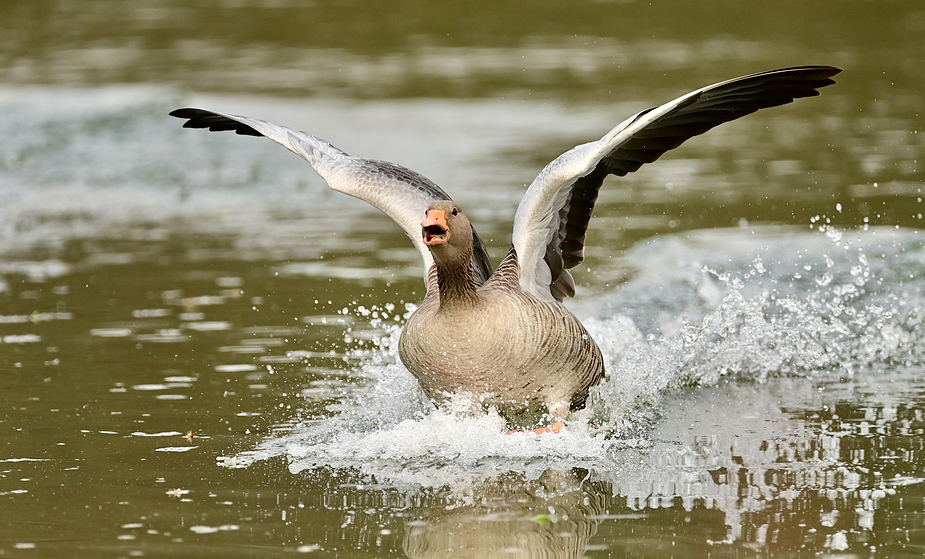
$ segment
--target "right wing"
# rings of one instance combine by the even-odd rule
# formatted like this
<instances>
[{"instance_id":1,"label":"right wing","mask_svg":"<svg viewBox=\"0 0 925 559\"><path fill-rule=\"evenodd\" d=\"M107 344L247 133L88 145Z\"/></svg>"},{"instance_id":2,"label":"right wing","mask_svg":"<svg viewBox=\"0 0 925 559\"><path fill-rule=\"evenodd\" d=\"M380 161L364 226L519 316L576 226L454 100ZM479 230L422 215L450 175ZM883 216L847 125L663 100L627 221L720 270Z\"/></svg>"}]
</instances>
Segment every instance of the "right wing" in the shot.
<instances>
[{"instance_id":1,"label":"right wing","mask_svg":"<svg viewBox=\"0 0 925 559\"><path fill-rule=\"evenodd\" d=\"M842 70L829 66L804 66L767 71L725 81L696 90L657 107L642 111L620 123L599 140L577 146L563 154L545 167L529 187L516 212L514 222L513 243L518 259L521 287L543 300L560 300L574 295L574 283L568 270L578 265L584 258L585 235L599 190L606 175L624 176L657 159L664 153L681 145L685 141L714 127L762 109L791 103L794 99L819 95L818 89L835 83L831 78Z\"/></svg>"},{"instance_id":2,"label":"right wing","mask_svg":"<svg viewBox=\"0 0 925 559\"><path fill-rule=\"evenodd\" d=\"M388 162L353 157L323 140L308 134L257 119L193 108L183 108L172 111L169 115L186 120L183 128L207 128L212 131L234 131L238 134L267 137L308 161L332 189L363 200L377 208L393 219L405 232L415 245L423 260L425 278L434 261L428 247L423 242L420 223L424 218L428 207L433 201L452 200L440 187L425 177L404 167ZM476 281L481 284L492 274L492 266L485 246L473 227L473 247L472 268Z\"/></svg>"}]
</instances>

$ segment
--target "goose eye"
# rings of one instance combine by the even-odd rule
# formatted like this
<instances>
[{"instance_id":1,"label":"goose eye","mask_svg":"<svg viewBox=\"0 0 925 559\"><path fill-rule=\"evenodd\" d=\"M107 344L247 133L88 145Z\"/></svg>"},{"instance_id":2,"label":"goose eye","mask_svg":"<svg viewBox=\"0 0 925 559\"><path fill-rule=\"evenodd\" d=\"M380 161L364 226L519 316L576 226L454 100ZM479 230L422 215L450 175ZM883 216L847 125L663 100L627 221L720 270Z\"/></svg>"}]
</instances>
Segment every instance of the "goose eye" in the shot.
<instances>
[{"instance_id":1,"label":"goose eye","mask_svg":"<svg viewBox=\"0 0 925 559\"><path fill-rule=\"evenodd\" d=\"M458 210L457 208L453 208L451 213L452 213L453 216L456 216L458 214Z\"/></svg>"}]
</instances>

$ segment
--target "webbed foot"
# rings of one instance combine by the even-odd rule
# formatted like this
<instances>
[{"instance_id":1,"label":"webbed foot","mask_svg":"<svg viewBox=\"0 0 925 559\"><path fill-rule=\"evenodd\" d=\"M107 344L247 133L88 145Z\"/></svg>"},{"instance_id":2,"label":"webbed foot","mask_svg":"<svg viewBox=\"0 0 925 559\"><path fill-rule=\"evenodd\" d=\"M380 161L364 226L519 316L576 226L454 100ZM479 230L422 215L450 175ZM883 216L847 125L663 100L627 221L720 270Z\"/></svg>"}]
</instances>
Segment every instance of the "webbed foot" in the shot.
<instances>
[{"instance_id":1,"label":"webbed foot","mask_svg":"<svg viewBox=\"0 0 925 559\"><path fill-rule=\"evenodd\" d=\"M505 434L510 435L517 433L533 433L538 435L551 433L556 434L560 433L564 427L564 423L559 420L554 421L548 426L532 429L518 429L510 430Z\"/></svg>"}]
</instances>

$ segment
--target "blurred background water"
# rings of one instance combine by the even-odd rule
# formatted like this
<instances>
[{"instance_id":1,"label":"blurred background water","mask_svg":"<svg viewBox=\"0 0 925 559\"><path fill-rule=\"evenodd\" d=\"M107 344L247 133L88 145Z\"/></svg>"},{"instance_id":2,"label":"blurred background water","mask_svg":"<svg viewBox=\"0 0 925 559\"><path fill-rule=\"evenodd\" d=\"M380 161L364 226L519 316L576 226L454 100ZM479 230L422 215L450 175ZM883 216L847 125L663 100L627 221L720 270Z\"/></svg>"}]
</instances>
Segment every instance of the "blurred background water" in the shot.
<instances>
[{"instance_id":1,"label":"blurred background water","mask_svg":"<svg viewBox=\"0 0 925 559\"><path fill-rule=\"evenodd\" d=\"M0 557L272 557L303 553L329 557L891 557L918 556L924 548L925 288L922 187L925 7L912 1L733 2L527 2L459 3L250 0L163 1L36 0L0 3L0 487ZM608 179L597 205L576 299L569 303L604 349L609 373L585 410L561 437L507 436L497 415L472 412L464 401L435 411L394 355L399 325L423 294L419 258L399 229L377 210L330 190L308 165L267 140L186 130L166 112L187 105L249 115L308 131L355 155L391 160L420 171L445 188L466 208L497 262L507 249L514 209L527 185L547 161L576 144L597 138L628 115L701 86L743 74L797 64L833 64L846 69L821 96L765 111L717 128L628 177Z\"/></svg>"}]
</instances>

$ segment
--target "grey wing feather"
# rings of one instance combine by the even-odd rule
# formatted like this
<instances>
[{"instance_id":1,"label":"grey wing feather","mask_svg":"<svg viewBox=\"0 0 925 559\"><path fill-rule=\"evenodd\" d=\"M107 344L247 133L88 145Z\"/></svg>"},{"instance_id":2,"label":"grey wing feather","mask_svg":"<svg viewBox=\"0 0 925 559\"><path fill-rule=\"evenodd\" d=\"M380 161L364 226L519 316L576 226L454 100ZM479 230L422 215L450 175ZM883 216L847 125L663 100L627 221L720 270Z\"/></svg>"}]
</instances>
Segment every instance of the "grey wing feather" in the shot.
<instances>
[{"instance_id":1,"label":"grey wing feather","mask_svg":"<svg viewBox=\"0 0 925 559\"><path fill-rule=\"evenodd\" d=\"M430 252L422 240L420 224L429 205L434 201L452 199L440 187L425 177L411 170L389 162L352 157L329 143L311 135L257 119L192 108L174 110L169 115L188 120L182 125L186 128L206 128L212 131L234 131L238 134L267 137L307 160L333 189L366 201L392 218L411 239L424 261L426 275L433 262ZM477 281L482 284L491 274L492 266L485 246L473 227L474 246L472 268Z\"/></svg>"},{"instance_id":2,"label":"grey wing feather","mask_svg":"<svg viewBox=\"0 0 925 559\"><path fill-rule=\"evenodd\" d=\"M762 72L722 82L691 92L661 106L642 111L619 124L598 141L576 146L546 166L530 186L515 215L513 242L521 266L520 279L524 289L545 300L560 300L574 295L574 283L568 271L583 261L586 232L598 193L604 179L611 174L622 176L658 159L664 153L679 146L688 139L721 124L765 108L786 104L798 98L819 95L818 89L836 83L831 78L842 70L828 66L802 66Z\"/></svg>"}]
</instances>

